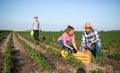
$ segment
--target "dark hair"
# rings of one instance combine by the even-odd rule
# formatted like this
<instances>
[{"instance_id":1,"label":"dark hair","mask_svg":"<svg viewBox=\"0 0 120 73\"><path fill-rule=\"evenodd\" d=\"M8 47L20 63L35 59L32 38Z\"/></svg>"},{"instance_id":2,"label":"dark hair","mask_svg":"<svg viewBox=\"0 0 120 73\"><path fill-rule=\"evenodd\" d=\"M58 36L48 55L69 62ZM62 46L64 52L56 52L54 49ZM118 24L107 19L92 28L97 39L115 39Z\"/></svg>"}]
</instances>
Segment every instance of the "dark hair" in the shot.
<instances>
[{"instance_id":1,"label":"dark hair","mask_svg":"<svg viewBox=\"0 0 120 73\"><path fill-rule=\"evenodd\" d=\"M72 26L68 25L65 31L68 33L70 31L75 29L72 27Z\"/></svg>"}]
</instances>

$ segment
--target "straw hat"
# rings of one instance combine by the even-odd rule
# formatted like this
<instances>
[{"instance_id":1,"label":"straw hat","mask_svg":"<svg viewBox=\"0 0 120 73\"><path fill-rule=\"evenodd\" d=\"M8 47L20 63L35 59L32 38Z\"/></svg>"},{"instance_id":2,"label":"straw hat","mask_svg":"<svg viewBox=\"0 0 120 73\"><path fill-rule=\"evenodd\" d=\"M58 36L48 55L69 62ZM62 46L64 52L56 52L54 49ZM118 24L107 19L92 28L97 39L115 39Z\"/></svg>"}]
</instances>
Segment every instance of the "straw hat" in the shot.
<instances>
[{"instance_id":1,"label":"straw hat","mask_svg":"<svg viewBox=\"0 0 120 73\"><path fill-rule=\"evenodd\" d=\"M90 22L86 22L85 24L85 28L92 28L91 23Z\"/></svg>"},{"instance_id":2,"label":"straw hat","mask_svg":"<svg viewBox=\"0 0 120 73\"><path fill-rule=\"evenodd\" d=\"M34 20L36 17L38 20L38 16L34 16Z\"/></svg>"}]
</instances>

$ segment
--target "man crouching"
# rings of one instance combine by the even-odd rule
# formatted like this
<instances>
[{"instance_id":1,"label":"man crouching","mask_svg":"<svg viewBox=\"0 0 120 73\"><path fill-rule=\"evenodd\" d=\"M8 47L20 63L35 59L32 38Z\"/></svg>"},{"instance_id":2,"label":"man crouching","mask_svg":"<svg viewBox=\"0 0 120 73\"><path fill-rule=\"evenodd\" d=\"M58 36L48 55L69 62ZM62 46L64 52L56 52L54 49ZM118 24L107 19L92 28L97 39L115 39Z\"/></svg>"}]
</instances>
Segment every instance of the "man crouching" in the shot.
<instances>
[{"instance_id":1,"label":"man crouching","mask_svg":"<svg viewBox=\"0 0 120 73\"><path fill-rule=\"evenodd\" d=\"M93 29L90 22L86 22L85 25L85 30L82 35L82 38L80 50L83 52L87 50L90 50L95 57L96 61L97 64L99 61L100 52L101 46L100 37L97 31L98 30Z\"/></svg>"}]
</instances>

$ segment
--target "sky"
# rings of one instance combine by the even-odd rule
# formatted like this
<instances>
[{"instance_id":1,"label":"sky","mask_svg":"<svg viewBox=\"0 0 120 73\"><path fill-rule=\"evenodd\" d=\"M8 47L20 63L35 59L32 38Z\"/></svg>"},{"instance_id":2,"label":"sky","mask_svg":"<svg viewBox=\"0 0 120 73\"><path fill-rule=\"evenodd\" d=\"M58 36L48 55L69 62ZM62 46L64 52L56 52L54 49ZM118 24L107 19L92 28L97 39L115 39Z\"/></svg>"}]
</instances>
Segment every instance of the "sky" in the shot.
<instances>
[{"instance_id":1,"label":"sky","mask_svg":"<svg viewBox=\"0 0 120 73\"><path fill-rule=\"evenodd\" d=\"M40 26L41 30L46 31L59 31L63 30L69 25L73 26L75 30L79 31L83 31L84 29L85 22L90 22L92 23L92 27L98 30L106 30L104 31L111 30L120 30L120 0L0 0L0 30L31 30L34 16L38 16L39 18Z\"/></svg>"}]
</instances>

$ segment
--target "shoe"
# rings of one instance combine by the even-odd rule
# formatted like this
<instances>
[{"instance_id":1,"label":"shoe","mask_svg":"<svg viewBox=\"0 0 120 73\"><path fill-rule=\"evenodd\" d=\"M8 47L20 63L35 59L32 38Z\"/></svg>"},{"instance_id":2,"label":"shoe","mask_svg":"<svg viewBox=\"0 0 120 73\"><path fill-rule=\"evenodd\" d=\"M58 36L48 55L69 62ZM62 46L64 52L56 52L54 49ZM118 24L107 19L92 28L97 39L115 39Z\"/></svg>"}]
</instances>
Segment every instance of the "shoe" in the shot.
<instances>
[{"instance_id":1,"label":"shoe","mask_svg":"<svg viewBox=\"0 0 120 73\"><path fill-rule=\"evenodd\" d=\"M96 62L94 63L99 65L101 63L98 61L94 61Z\"/></svg>"},{"instance_id":2,"label":"shoe","mask_svg":"<svg viewBox=\"0 0 120 73\"><path fill-rule=\"evenodd\" d=\"M37 41L40 41L38 38Z\"/></svg>"}]
</instances>

